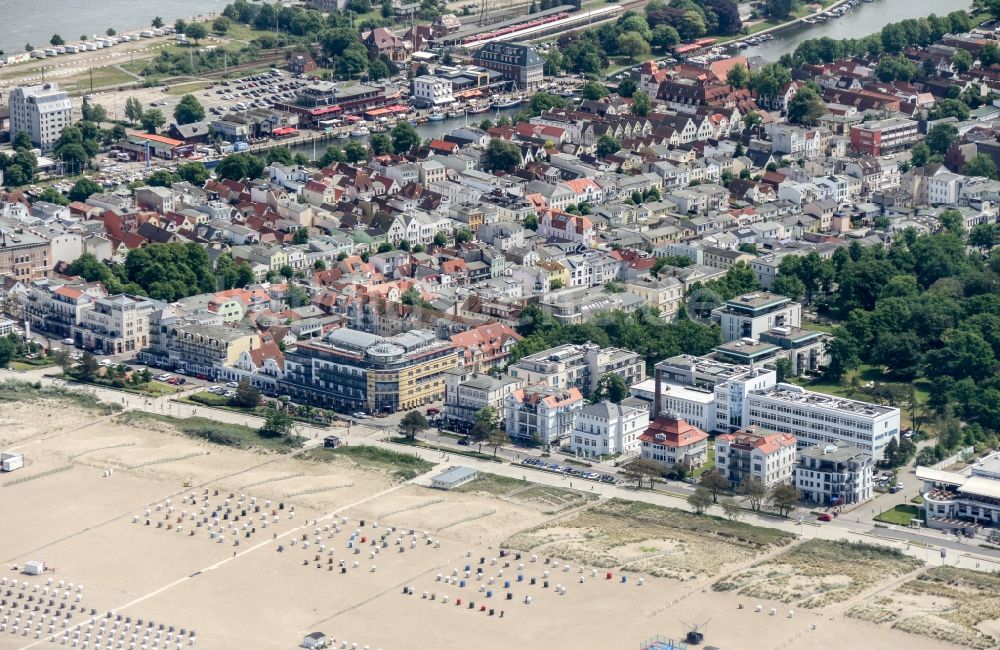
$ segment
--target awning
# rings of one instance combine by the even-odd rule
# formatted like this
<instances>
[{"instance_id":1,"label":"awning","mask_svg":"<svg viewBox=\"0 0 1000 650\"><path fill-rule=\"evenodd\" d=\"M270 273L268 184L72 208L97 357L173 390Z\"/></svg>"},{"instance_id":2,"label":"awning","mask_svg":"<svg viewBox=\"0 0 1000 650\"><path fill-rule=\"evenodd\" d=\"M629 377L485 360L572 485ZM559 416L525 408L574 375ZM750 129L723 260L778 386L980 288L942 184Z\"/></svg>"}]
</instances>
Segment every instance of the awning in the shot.
<instances>
[{"instance_id":1,"label":"awning","mask_svg":"<svg viewBox=\"0 0 1000 650\"><path fill-rule=\"evenodd\" d=\"M314 116L322 115L340 111L341 107L338 105L333 105L320 108L312 109L310 110L310 114Z\"/></svg>"},{"instance_id":2,"label":"awning","mask_svg":"<svg viewBox=\"0 0 1000 650\"><path fill-rule=\"evenodd\" d=\"M296 133L297 131L294 127L281 127L272 130L272 135L288 135Z\"/></svg>"}]
</instances>

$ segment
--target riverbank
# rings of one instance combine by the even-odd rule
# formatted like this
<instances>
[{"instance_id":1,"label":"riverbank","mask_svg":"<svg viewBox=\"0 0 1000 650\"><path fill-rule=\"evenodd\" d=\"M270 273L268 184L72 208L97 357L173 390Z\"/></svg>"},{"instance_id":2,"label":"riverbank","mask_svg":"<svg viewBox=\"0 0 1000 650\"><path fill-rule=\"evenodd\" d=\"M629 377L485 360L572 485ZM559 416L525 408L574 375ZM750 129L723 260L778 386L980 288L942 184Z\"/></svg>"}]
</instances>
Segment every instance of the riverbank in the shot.
<instances>
[{"instance_id":1,"label":"riverbank","mask_svg":"<svg viewBox=\"0 0 1000 650\"><path fill-rule=\"evenodd\" d=\"M773 32L774 39L741 51L747 57L759 56L770 61L776 61L785 53L791 54L803 40L827 37L837 40L851 38L860 38L879 31L888 24L904 20L924 17L932 13L942 15L958 10L969 10L972 6L972 0L955 0L944 6L940 0L910 0L903 2L896 0L874 0L863 2L842 17L817 24L806 24L800 19L790 23Z\"/></svg>"}]
</instances>

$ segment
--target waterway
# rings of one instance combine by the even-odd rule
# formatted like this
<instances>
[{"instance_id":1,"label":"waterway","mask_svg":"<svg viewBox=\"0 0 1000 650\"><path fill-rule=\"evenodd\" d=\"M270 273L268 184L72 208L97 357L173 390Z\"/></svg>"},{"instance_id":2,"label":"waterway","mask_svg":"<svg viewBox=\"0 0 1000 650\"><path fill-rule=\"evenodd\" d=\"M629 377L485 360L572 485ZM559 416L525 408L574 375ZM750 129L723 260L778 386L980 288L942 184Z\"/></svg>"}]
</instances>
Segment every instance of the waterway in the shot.
<instances>
[{"instance_id":1,"label":"waterway","mask_svg":"<svg viewBox=\"0 0 1000 650\"><path fill-rule=\"evenodd\" d=\"M423 140L440 139L451 131L464 125L477 126L486 119L496 122L499 116L512 117L524 107L516 107L499 111L495 110L491 112L468 116L468 121L465 117L449 118L434 122L429 121L414 128ZM314 147L316 158L322 156L327 146L333 145L342 148L352 140L367 143L368 137L353 138L347 139L336 139L325 142L316 142L315 147L311 144L294 145L289 148L294 153L302 153L310 158L314 158Z\"/></svg>"},{"instance_id":2,"label":"waterway","mask_svg":"<svg viewBox=\"0 0 1000 650\"><path fill-rule=\"evenodd\" d=\"M81 35L103 35L109 26L120 32L142 28L149 25L156 15L171 24L177 19L220 12L230 0L121 0L105 4L96 3L91 0L0 0L0 48L9 54L22 52L27 42L37 47L48 46L52 33L60 34L67 43L77 41Z\"/></svg>"},{"instance_id":3,"label":"waterway","mask_svg":"<svg viewBox=\"0 0 1000 650\"><path fill-rule=\"evenodd\" d=\"M793 52L799 43L808 39L826 37L836 39L857 38L874 33L882 29L885 25L911 18L918 18L934 13L942 15L958 10L969 9L973 0L875 0L871 2L863 2L842 17L829 19L825 23L812 25L799 24L776 33L774 39L758 46L749 48L740 53L749 56L760 56L768 60L775 61L784 54Z\"/></svg>"}]
</instances>

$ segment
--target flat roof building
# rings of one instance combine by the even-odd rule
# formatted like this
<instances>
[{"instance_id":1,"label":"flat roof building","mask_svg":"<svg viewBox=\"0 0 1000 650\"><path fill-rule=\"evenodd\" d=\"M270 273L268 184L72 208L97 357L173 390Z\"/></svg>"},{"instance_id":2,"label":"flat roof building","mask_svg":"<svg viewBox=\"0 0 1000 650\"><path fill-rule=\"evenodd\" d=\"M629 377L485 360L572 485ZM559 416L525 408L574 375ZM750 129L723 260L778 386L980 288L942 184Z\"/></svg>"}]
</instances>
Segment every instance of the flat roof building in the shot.
<instances>
[{"instance_id":1,"label":"flat roof building","mask_svg":"<svg viewBox=\"0 0 1000 650\"><path fill-rule=\"evenodd\" d=\"M478 478L478 471L470 468L465 467L455 466L436 476L432 477L430 486L436 489L449 490L459 487Z\"/></svg>"},{"instance_id":2,"label":"flat roof building","mask_svg":"<svg viewBox=\"0 0 1000 650\"><path fill-rule=\"evenodd\" d=\"M28 133L33 144L39 147L44 154L50 152L66 126L71 124L73 107L68 95L65 91L60 90L57 83L52 82L39 85L19 87L10 92L8 99L10 112L10 132L12 141L20 130Z\"/></svg>"},{"instance_id":3,"label":"flat roof building","mask_svg":"<svg viewBox=\"0 0 1000 650\"><path fill-rule=\"evenodd\" d=\"M279 381L279 389L291 396L313 404L342 409L384 413L414 408L443 398L445 389L445 373L458 365L458 351L451 342L437 339L432 331L418 329L386 337L346 328L339 328L318 339L300 342L285 352L285 374Z\"/></svg>"},{"instance_id":4,"label":"flat roof building","mask_svg":"<svg viewBox=\"0 0 1000 650\"><path fill-rule=\"evenodd\" d=\"M849 445L859 447L878 461L882 458L886 444L893 439L898 440L900 428L900 412L898 408L882 406L810 391L795 385L781 383L765 390L749 392L744 402L744 423L794 434L800 448L811 446Z\"/></svg>"}]
</instances>

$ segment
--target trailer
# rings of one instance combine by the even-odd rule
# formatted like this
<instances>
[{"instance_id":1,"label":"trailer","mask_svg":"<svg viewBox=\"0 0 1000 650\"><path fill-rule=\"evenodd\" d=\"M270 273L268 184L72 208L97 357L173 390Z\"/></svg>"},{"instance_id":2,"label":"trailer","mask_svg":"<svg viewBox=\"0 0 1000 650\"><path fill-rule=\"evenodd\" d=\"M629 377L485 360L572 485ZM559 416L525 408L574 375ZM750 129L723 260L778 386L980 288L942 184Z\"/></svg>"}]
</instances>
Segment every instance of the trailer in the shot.
<instances>
[{"instance_id":1,"label":"trailer","mask_svg":"<svg viewBox=\"0 0 1000 650\"><path fill-rule=\"evenodd\" d=\"M23 454L16 452L4 452L0 454L0 470L7 472L14 471L23 467Z\"/></svg>"}]
</instances>

